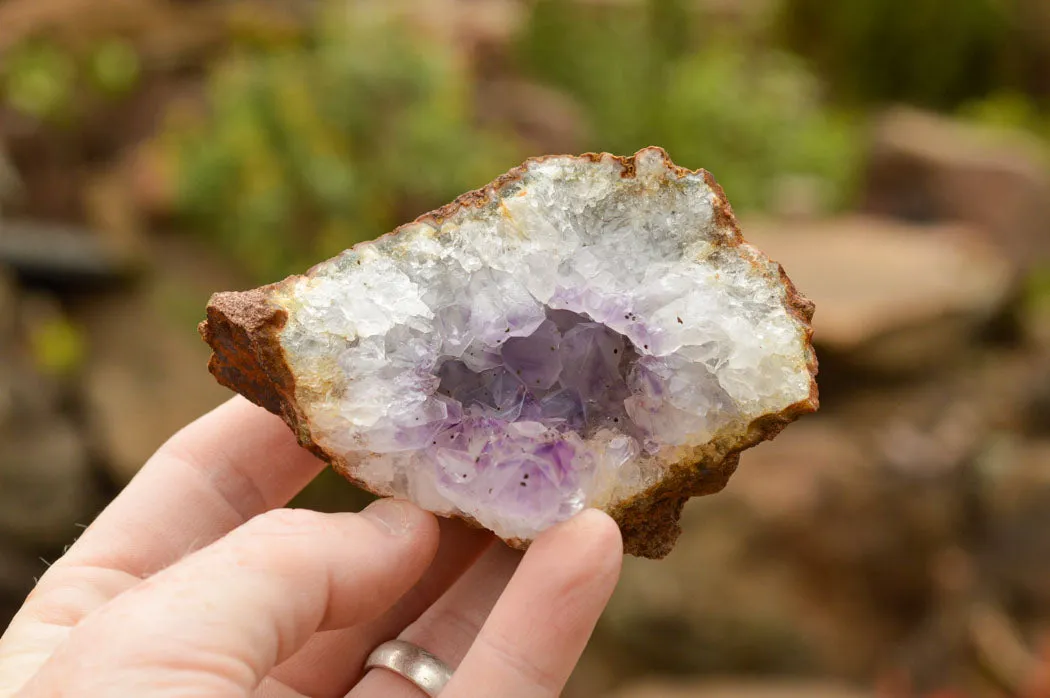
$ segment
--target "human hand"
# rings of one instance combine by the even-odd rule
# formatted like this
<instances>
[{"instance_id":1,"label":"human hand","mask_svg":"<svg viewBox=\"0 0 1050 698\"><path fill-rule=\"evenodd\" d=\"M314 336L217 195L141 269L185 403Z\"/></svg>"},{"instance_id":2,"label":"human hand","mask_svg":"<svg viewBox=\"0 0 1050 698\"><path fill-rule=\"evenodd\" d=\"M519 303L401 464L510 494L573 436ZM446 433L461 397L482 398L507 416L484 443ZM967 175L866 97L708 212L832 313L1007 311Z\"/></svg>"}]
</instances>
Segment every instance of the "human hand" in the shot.
<instances>
[{"instance_id":1,"label":"human hand","mask_svg":"<svg viewBox=\"0 0 1050 698\"><path fill-rule=\"evenodd\" d=\"M524 556L494 541L490 534L435 517L406 502L380 500L359 514L280 509L325 466L299 447L281 420L237 397L176 434L40 581L0 641L0 698L157 696L419 698L424 694L404 678L380 669L361 674L366 655L383 642L396 636L429 650L457 670L441 698L547 698L559 695L615 585L622 560L622 542L614 521L591 510L544 533Z\"/></svg>"}]
</instances>

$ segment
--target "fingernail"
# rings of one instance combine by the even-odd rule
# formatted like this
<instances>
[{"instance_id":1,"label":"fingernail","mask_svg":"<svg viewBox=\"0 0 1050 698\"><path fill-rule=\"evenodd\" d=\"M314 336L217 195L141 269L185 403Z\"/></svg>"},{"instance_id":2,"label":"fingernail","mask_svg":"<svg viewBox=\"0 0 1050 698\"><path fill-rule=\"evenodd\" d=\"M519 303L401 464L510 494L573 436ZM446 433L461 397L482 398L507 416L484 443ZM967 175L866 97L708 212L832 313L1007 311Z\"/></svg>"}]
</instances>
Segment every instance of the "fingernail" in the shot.
<instances>
[{"instance_id":1,"label":"fingernail","mask_svg":"<svg viewBox=\"0 0 1050 698\"><path fill-rule=\"evenodd\" d=\"M410 514L405 503L401 501L390 499L381 499L372 503L361 512L361 516L370 520L390 535L399 536L405 535L412 527Z\"/></svg>"}]
</instances>

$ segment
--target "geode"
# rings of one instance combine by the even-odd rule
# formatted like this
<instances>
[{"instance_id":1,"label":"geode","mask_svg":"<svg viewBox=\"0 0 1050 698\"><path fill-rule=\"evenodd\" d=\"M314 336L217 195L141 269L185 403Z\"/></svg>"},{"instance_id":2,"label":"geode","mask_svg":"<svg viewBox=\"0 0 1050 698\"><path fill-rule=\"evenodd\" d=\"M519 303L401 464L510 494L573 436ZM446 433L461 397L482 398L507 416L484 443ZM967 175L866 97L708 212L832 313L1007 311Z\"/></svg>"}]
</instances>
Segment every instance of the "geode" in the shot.
<instances>
[{"instance_id":1,"label":"geode","mask_svg":"<svg viewBox=\"0 0 1050 698\"><path fill-rule=\"evenodd\" d=\"M248 292L218 293L211 298L201 332L214 351L209 368L218 381L284 418L302 443L353 482L378 495L404 497L440 515L458 517L490 529L513 546L525 547L539 532L589 506L605 510L620 524L628 553L660 558L674 546L682 506L689 497L720 491L736 466L740 451L777 434L790 421L817 408L816 359L810 342L813 305L796 291L780 266L743 241L725 195L708 172L677 168L660 148L647 148L626 159L602 153L532 159L489 184L372 242L360 244L298 276Z\"/></svg>"}]
</instances>

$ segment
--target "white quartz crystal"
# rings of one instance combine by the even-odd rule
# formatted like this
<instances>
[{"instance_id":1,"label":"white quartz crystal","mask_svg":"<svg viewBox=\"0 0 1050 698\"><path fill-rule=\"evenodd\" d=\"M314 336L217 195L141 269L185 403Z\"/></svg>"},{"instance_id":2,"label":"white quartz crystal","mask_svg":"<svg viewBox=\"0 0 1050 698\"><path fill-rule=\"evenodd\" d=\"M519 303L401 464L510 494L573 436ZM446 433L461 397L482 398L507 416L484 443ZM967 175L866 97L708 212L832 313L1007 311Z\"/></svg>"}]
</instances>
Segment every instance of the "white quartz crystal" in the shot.
<instances>
[{"instance_id":1,"label":"white quartz crystal","mask_svg":"<svg viewBox=\"0 0 1050 698\"><path fill-rule=\"evenodd\" d=\"M745 430L753 420L807 399L812 388L805 325L790 313L778 266L745 243L716 211L717 197L703 176L676 168L654 147L637 153L633 174L616 158L553 157L527 162L519 176L437 216L425 217L375 241L356 246L288 285L273 299L290 314L280 339L297 382L296 399L307 418L313 442L345 460L354 476L376 492L410 498L437 513L467 515L506 539L528 539L589 505L608 509L656 484L687 448Z\"/></svg>"}]
</instances>

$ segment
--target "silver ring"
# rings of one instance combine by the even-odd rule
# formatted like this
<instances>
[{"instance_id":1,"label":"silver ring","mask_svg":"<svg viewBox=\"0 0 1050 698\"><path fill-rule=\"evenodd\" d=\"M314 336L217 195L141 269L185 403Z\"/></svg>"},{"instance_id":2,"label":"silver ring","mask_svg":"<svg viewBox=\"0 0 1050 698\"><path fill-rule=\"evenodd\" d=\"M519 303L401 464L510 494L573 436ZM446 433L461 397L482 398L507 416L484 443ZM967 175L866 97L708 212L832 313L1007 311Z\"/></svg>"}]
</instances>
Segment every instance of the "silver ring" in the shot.
<instances>
[{"instance_id":1,"label":"silver ring","mask_svg":"<svg viewBox=\"0 0 1050 698\"><path fill-rule=\"evenodd\" d=\"M448 666L434 655L411 643L399 640L391 640L376 647L365 662L365 671L375 668L383 668L398 674L411 682L432 698L436 698L451 678L453 672Z\"/></svg>"}]
</instances>

